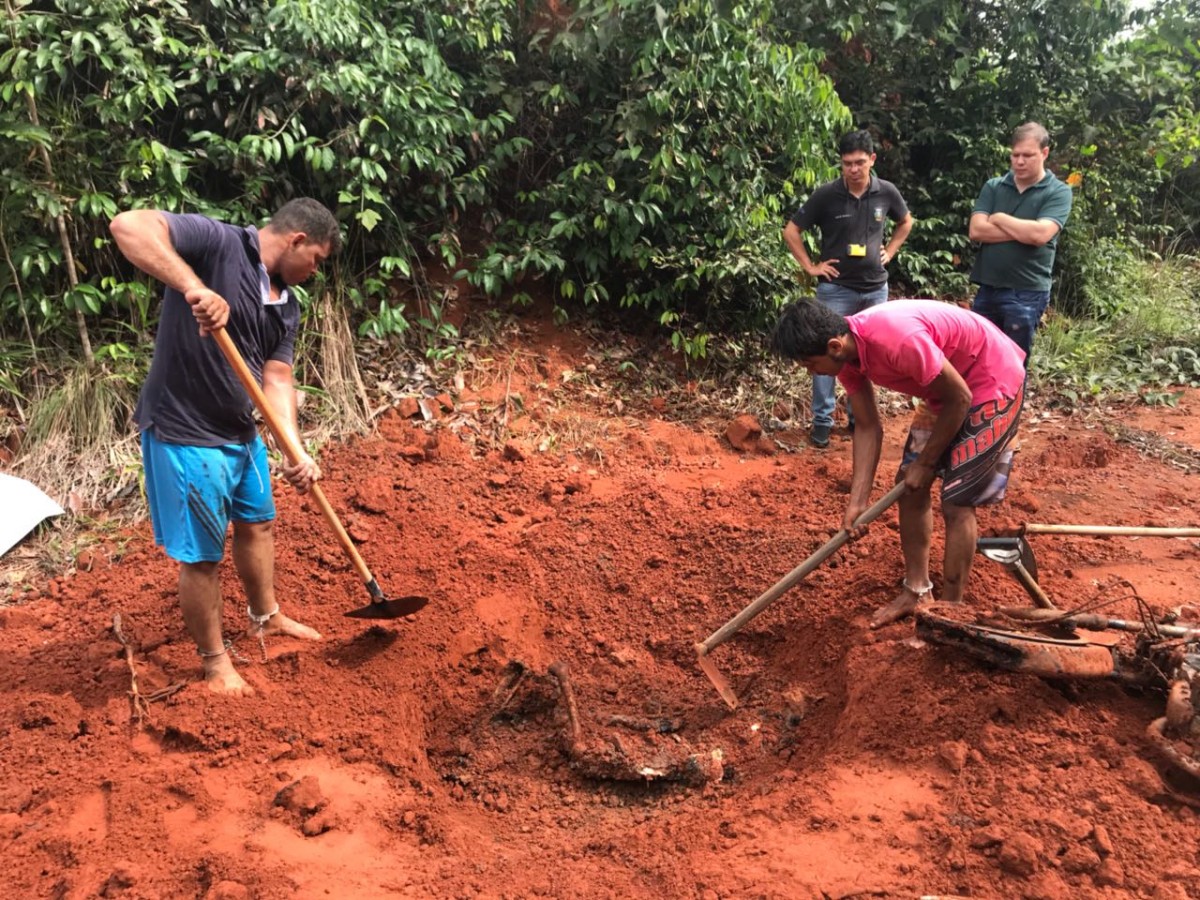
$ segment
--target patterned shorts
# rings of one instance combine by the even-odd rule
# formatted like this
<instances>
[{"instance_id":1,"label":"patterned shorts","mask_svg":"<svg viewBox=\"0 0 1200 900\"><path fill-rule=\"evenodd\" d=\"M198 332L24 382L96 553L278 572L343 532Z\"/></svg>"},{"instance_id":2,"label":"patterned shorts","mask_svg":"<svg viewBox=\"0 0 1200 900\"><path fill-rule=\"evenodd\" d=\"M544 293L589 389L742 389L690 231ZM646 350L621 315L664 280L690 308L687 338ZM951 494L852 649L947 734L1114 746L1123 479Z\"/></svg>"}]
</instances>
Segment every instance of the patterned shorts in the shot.
<instances>
[{"instance_id":1,"label":"patterned shorts","mask_svg":"<svg viewBox=\"0 0 1200 900\"><path fill-rule=\"evenodd\" d=\"M971 408L961 428L938 462L936 470L942 479L941 502L961 506L976 507L998 503L1004 499L1013 455L1011 444L1016 434L1023 403L1023 385L1016 397L987 402ZM937 415L922 401L913 417L900 468L900 474L917 458L927 444Z\"/></svg>"}]
</instances>

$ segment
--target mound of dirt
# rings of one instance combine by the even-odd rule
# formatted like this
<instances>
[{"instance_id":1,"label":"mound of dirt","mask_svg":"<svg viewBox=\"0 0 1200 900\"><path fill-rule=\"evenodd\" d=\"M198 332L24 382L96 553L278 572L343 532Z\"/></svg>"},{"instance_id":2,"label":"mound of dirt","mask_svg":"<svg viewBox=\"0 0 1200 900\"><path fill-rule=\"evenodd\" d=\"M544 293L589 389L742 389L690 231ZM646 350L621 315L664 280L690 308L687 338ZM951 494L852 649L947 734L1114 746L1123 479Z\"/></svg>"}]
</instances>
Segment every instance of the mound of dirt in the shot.
<instances>
[{"instance_id":1,"label":"mound of dirt","mask_svg":"<svg viewBox=\"0 0 1200 900\"><path fill-rule=\"evenodd\" d=\"M693 647L816 549L837 530L848 489L850 444L836 441L827 452L762 453L758 434L739 452L723 440L729 421L698 429L665 421L647 399L646 417L608 415L576 443L543 439L567 420L546 418L522 441L492 445L389 413L376 434L325 454L326 489L386 592L429 595L431 604L410 619L370 626L341 614L369 600L356 574L312 505L279 487L277 586L286 612L325 634L323 643L238 641L239 666L258 693L252 700L217 697L196 682L201 668L175 605L175 568L153 545L148 524L129 535L123 553L37 588L21 606L0 611L0 881L9 897L764 897L779 898L944 895L1059 898L1200 896L1200 831L1186 789L1160 770L1142 735L1163 699L1106 682L1064 686L993 670L915 638L910 621L871 634L866 619L894 594L901 570L894 510L711 655L742 700L731 713L696 666ZM1091 423L1037 412L1023 431L1010 503L980 516L983 533L1016 521L1186 525L1200 522L1194 479L1107 437ZM1136 615L1134 592L1157 611L1196 597L1195 541L1033 537L1046 591L1068 607L1111 593L1115 614ZM972 608L1022 603L1020 587L998 567L980 559L967 595ZM720 760L696 779L621 779L627 759L688 760ZM132 645L141 693L154 696L144 727L132 721L129 668L111 627L116 612ZM569 665L585 745L571 742L563 699L548 673L557 661ZM229 635L247 627L240 587L229 564L222 569ZM877 497L897 462L906 422L890 419ZM575 426L604 413L556 406ZM539 409L535 381L522 385L524 411ZM573 363L540 346L556 373Z\"/></svg>"}]
</instances>

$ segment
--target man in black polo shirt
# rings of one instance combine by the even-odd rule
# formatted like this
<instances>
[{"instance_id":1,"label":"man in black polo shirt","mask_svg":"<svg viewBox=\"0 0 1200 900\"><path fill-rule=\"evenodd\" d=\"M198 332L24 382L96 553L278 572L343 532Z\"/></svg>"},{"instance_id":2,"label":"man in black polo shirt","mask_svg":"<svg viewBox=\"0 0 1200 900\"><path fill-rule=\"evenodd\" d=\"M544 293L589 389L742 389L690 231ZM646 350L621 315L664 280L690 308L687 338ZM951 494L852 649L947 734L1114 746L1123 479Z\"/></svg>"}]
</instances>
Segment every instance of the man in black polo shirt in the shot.
<instances>
[{"instance_id":1,"label":"man in black polo shirt","mask_svg":"<svg viewBox=\"0 0 1200 900\"><path fill-rule=\"evenodd\" d=\"M843 176L817 188L784 228L784 239L793 255L808 275L818 279L816 295L818 301L842 316L849 316L889 299L886 266L893 259L911 231L913 220L902 196L892 183L878 178L870 172L876 158L872 138L867 131L855 131L844 135L838 144ZM820 449L829 445L835 402L835 378L813 374L811 443ZM821 231L820 261L814 263L808 254L802 234L815 226ZM884 225L889 217L895 224L888 244L883 244Z\"/></svg>"},{"instance_id":2,"label":"man in black polo shirt","mask_svg":"<svg viewBox=\"0 0 1200 900\"><path fill-rule=\"evenodd\" d=\"M223 634L219 572L229 521L233 522L233 558L248 599L249 632L319 640L318 632L283 615L275 598L273 521L275 514L264 444L254 424L252 402L209 333L225 327L280 420L298 437L293 369L294 346L300 318L298 302L288 287L305 282L341 242L334 215L314 200L298 199L283 205L263 229L235 227L201 216L136 209L114 217L110 230L120 250L134 265L166 285L151 368L134 415L141 431L146 490L156 542L180 564L179 599L184 621L202 659L207 687L220 694L249 695L254 692L233 666ZM321 476L317 463L307 455L282 469L289 482L301 492Z\"/></svg>"}]
</instances>

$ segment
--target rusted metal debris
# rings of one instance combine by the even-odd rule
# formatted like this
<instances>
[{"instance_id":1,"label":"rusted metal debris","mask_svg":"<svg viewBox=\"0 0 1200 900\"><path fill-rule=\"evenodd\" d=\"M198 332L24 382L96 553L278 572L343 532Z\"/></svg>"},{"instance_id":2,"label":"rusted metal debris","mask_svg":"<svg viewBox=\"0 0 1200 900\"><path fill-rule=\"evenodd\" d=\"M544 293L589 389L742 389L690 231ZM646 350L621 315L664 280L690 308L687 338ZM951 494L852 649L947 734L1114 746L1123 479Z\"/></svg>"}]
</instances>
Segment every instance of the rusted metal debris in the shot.
<instances>
[{"instance_id":1,"label":"rusted metal debris","mask_svg":"<svg viewBox=\"0 0 1200 900\"><path fill-rule=\"evenodd\" d=\"M1186 660L1176 671L1176 679L1170 684L1164 716L1153 721L1147 728L1146 735L1156 750L1167 762L1196 779L1200 779L1200 716L1197 712L1190 676L1194 677L1198 674Z\"/></svg>"},{"instance_id":2,"label":"rusted metal debris","mask_svg":"<svg viewBox=\"0 0 1200 900\"><path fill-rule=\"evenodd\" d=\"M565 746L575 770L586 777L604 780L639 782L666 780L697 786L718 782L724 777L723 753L720 749L698 753L676 735L662 733L676 725L670 720L643 723L648 726L639 733L600 736L584 734L567 664L558 661L549 667L549 673L558 684L561 703L567 715ZM614 715L609 721L629 729L635 720Z\"/></svg>"}]
</instances>

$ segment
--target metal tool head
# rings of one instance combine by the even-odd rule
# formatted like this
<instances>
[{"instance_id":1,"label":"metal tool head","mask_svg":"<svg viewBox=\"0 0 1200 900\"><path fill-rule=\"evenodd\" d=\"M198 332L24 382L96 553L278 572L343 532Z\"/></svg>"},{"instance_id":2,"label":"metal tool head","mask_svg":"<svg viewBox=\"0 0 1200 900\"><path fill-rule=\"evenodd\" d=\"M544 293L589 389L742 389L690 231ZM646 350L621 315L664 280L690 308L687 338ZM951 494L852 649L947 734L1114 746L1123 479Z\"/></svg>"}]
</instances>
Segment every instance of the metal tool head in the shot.
<instances>
[{"instance_id":1,"label":"metal tool head","mask_svg":"<svg viewBox=\"0 0 1200 900\"><path fill-rule=\"evenodd\" d=\"M737 696L729 682L708 656L708 650L704 643L697 643L695 647L697 654L697 663L730 709L737 709L739 705Z\"/></svg>"},{"instance_id":2,"label":"metal tool head","mask_svg":"<svg viewBox=\"0 0 1200 900\"><path fill-rule=\"evenodd\" d=\"M400 618L417 612L428 604L429 598L417 595L394 598L387 598L374 580L367 584L371 597L371 603L364 607L348 611L343 615L352 618L378 620L390 620Z\"/></svg>"},{"instance_id":3,"label":"metal tool head","mask_svg":"<svg viewBox=\"0 0 1200 900\"><path fill-rule=\"evenodd\" d=\"M1035 583L1038 579L1037 564L1032 549L1023 537L985 537L977 539L977 551L986 558L1001 565L1010 570L1020 566L1030 575Z\"/></svg>"}]
</instances>

